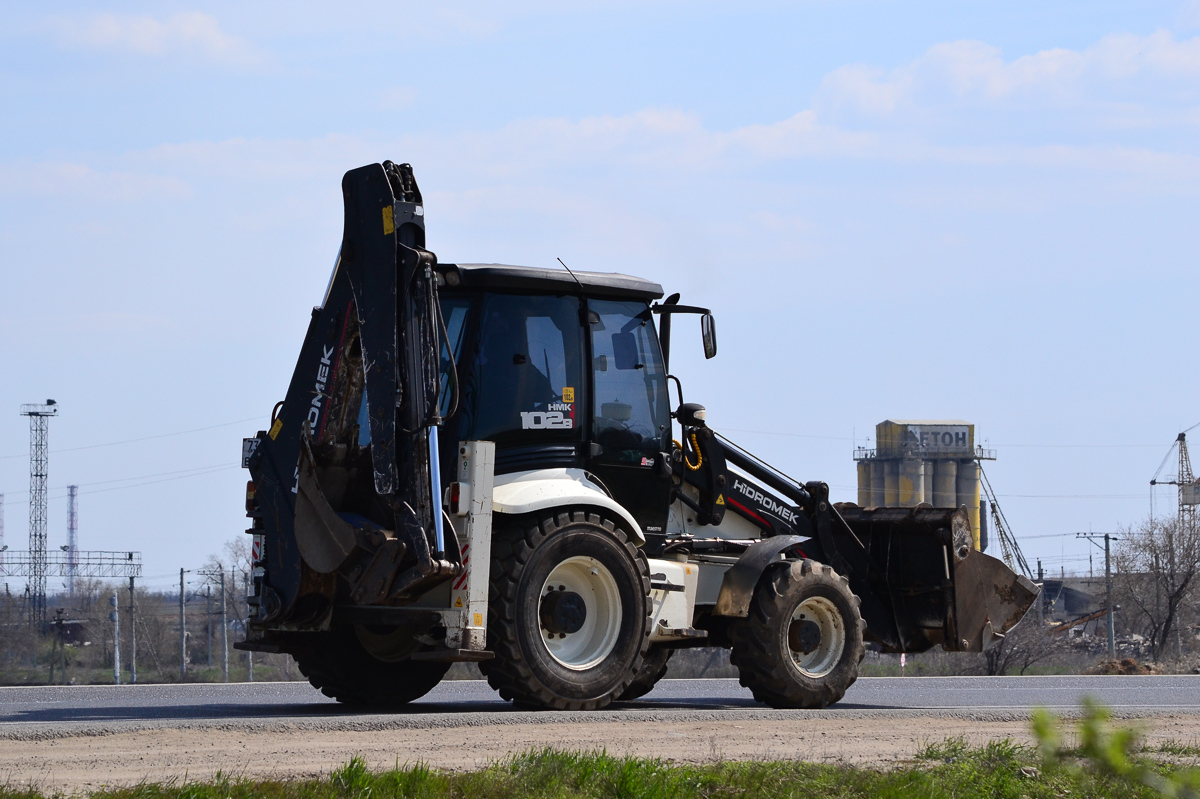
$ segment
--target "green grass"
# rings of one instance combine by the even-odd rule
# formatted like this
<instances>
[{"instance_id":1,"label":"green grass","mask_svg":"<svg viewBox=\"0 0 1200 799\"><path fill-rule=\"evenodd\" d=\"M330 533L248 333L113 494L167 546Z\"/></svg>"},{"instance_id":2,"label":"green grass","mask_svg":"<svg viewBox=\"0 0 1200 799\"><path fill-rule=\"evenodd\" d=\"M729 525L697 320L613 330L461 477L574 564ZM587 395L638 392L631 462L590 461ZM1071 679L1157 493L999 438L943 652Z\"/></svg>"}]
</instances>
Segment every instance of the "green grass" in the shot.
<instances>
[{"instance_id":1,"label":"green grass","mask_svg":"<svg viewBox=\"0 0 1200 799\"><path fill-rule=\"evenodd\" d=\"M920 797L924 799L947 797L1026 797L1030 799L1074 797L1154 797L1160 795L1141 784L1098 769L1045 765L1036 749L1004 740L973 748L959 738L925 746L911 763L887 770L797 762L725 762L708 765L674 765L661 760L613 757L603 753L584 753L547 750L531 752L470 773L445 773L420 765L380 772L372 772L357 758L322 779L303 781L260 781L219 776L208 782L149 784L91 794L108 799L386 799L390 797L458 797L478 799L497 797L617 797L623 799L672 799L676 797ZM0 788L0 799L42 799L42 794L14 787ZM1153 764L1157 773L1173 774L1174 766Z\"/></svg>"}]
</instances>

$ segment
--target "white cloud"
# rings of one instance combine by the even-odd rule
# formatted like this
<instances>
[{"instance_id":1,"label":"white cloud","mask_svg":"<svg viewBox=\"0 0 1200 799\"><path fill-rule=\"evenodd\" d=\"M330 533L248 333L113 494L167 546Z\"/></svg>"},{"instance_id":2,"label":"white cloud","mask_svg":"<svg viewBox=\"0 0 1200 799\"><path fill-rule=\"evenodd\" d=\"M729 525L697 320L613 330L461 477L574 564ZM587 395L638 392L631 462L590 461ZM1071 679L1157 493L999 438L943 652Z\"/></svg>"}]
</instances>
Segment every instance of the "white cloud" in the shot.
<instances>
[{"instance_id":1,"label":"white cloud","mask_svg":"<svg viewBox=\"0 0 1200 799\"><path fill-rule=\"evenodd\" d=\"M939 43L908 64L888 70L853 64L833 71L823 79L815 101L818 108L828 112L851 111L871 116L886 116L917 105L968 100L987 103L1018 98L1043 102L1103 97L1111 93L1118 82L1143 77L1155 80L1183 80L1200 89L1200 37L1179 41L1169 31L1160 30L1146 36L1111 34L1085 50L1050 49L1006 61L1000 49L983 42L966 40Z\"/></svg>"},{"instance_id":2,"label":"white cloud","mask_svg":"<svg viewBox=\"0 0 1200 799\"><path fill-rule=\"evenodd\" d=\"M50 22L64 46L124 52L149 57L188 55L219 63L248 64L262 61L262 55L249 42L224 31L215 17L199 12L179 12L162 21L148 16L124 16L104 14L87 17L57 17Z\"/></svg>"},{"instance_id":3,"label":"white cloud","mask_svg":"<svg viewBox=\"0 0 1200 799\"><path fill-rule=\"evenodd\" d=\"M47 162L39 163L17 162L0 165L0 195L75 198L85 198L89 202L134 202L150 199L164 199L177 200L189 198L192 191L184 180L172 174L156 174L139 167L129 170L102 171L86 164L71 162ZM79 206L73 206L72 213L79 212Z\"/></svg>"},{"instance_id":4,"label":"white cloud","mask_svg":"<svg viewBox=\"0 0 1200 799\"><path fill-rule=\"evenodd\" d=\"M401 110L410 107L417 99L419 92L414 86L398 86L382 91L379 96L379 102L381 107L388 110Z\"/></svg>"}]
</instances>

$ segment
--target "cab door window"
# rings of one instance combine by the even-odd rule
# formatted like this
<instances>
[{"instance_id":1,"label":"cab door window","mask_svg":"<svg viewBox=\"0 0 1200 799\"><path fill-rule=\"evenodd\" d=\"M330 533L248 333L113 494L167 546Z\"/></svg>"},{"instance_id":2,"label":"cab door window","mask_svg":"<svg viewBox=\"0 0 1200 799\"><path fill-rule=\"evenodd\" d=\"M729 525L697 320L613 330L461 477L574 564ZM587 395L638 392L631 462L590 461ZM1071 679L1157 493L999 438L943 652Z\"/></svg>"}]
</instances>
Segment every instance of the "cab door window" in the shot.
<instances>
[{"instance_id":1,"label":"cab door window","mask_svg":"<svg viewBox=\"0 0 1200 799\"><path fill-rule=\"evenodd\" d=\"M578 298L569 297L484 294L482 305L477 349L464 385L460 412L464 415L459 439L492 440L502 445L506 440L523 440L538 430L544 439L573 439L577 437L576 401L582 390L582 341Z\"/></svg>"},{"instance_id":2,"label":"cab door window","mask_svg":"<svg viewBox=\"0 0 1200 799\"><path fill-rule=\"evenodd\" d=\"M593 433L595 441L603 447L602 459L613 462L649 465L657 452L666 450L669 416L666 376L656 335L646 303L603 300L590 300L589 305L593 363Z\"/></svg>"}]
</instances>

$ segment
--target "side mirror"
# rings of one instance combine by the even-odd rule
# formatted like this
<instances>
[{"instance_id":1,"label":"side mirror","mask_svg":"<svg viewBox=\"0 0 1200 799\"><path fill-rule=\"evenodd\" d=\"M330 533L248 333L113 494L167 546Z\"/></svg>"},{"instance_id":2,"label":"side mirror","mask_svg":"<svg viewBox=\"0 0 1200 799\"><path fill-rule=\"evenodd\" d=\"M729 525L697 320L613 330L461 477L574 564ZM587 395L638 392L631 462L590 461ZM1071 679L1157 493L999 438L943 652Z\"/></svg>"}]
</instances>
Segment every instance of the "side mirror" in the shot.
<instances>
[{"instance_id":1,"label":"side mirror","mask_svg":"<svg viewBox=\"0 0 1200 799\"><path fill-rule=\"evenodd\" d=\"M717 353L717 341L715 327L715 320L711 314L704 314L701 318L701 328L704 352L706 359L712 359Z\"/></svg>"}]
</instances>

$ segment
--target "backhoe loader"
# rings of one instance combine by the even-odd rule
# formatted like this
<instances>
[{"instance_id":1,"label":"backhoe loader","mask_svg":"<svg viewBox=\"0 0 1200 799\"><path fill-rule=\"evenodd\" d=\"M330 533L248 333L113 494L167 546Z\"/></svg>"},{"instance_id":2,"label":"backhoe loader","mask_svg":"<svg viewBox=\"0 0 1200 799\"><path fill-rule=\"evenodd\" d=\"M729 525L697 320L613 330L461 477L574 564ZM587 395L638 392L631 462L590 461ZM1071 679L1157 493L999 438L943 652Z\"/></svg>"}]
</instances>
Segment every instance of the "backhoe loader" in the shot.
<instances>
[{"instance_id":1,"label":"backhoe loader","mask_svg":"<svg viewBox=\"0 0 1200 799\"><path fill-rule=\"evenodd\" d=\"M669 371L673 318L698 315L706 358L718 351L712 312L682 303L656 283L629 275L489 264L442 264L426 246L424 205L411 166L387 161L347 171L342 182L345 232L322 302L314 309L290 385L264 429L242 443L254 564L252 615L241 650L289 653L314 686L342 703L387 708L413 701L434 688L453 662L475 662L504 699L528 708L593 709L643 696L665 674L671 653L683 647L725 646L754 699L777 708L821 708L840 700L856 678L866 641L887 652L984 651L1018 622L1037 596L1037 586L973 547L968 516L963 508L867 508L832 501L825 482L795 480L708 427L703 406L684 401L682 381Z\"/></svg>"}]
</instances>

